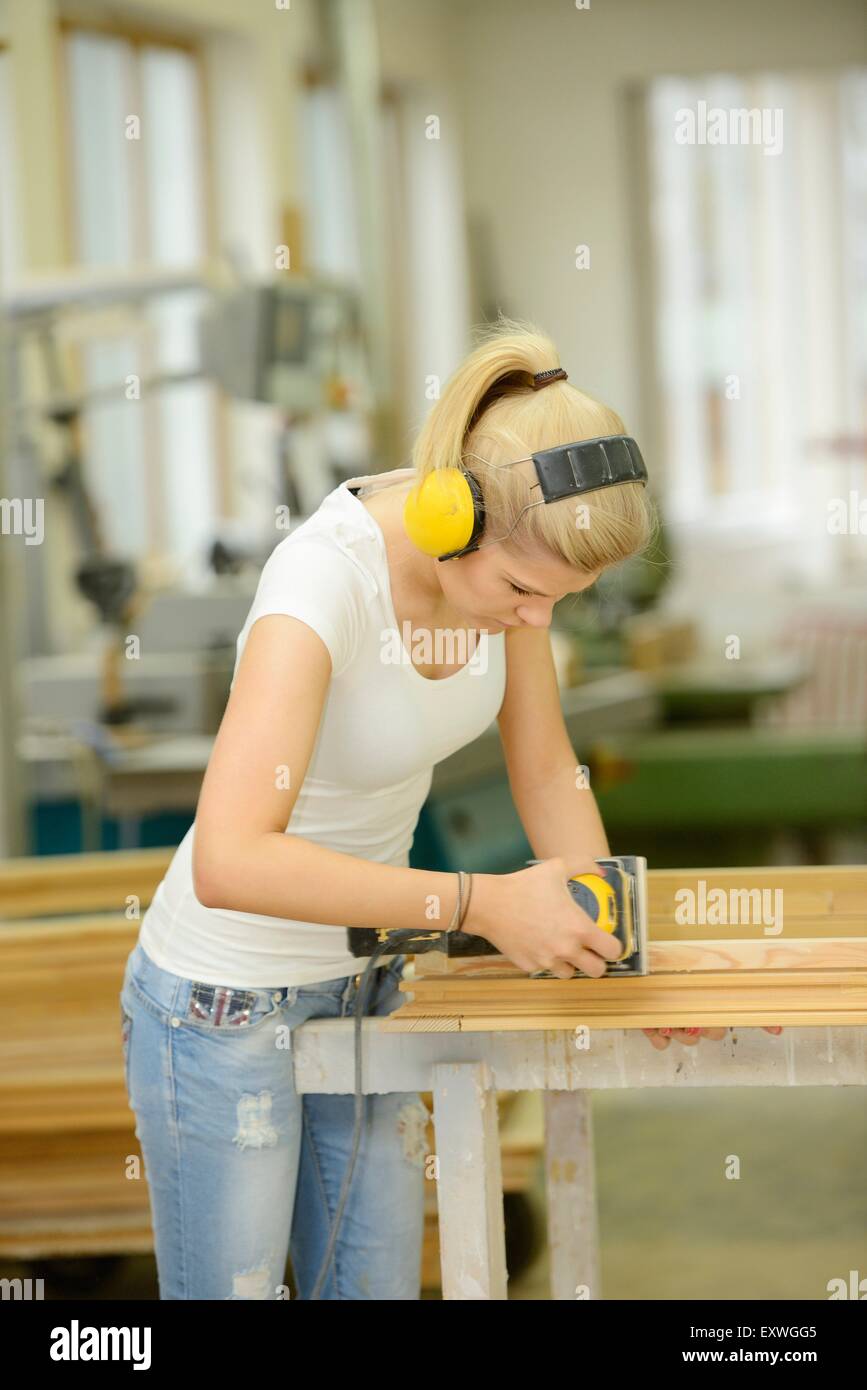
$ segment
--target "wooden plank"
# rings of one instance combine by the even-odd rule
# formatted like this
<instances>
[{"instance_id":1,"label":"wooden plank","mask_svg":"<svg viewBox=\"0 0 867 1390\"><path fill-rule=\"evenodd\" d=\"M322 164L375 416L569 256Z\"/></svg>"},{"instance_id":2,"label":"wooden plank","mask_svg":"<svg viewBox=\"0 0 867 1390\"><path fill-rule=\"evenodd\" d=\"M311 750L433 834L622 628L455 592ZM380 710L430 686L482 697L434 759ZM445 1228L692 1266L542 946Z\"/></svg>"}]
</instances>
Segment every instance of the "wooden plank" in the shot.
<instances>
[{"instance_id":1,"label":"wooden plank","mask_svg":"<svg viewBox=\"0 0 867 1390\"><path fill-rule=\"evenodd\" d=\"M867 936L867 866L822 866L743 867L648 871L648 939L722 939L732 935L735 926L739 938L770 937L768 917L776 918L778 910L782 913L782 932L776 932L776 920L770 928L777 935L811 937L826 934L836 936ZM697 908L698 920L693 922L683 920L690 902ZM722 910L715 909L714 894Z\"/></svg>"},{"instance_id":2,"label":"wooden plank","mask_svg":"<svg viewBox=\"0 0 867 1390\"><path fill-rule=\"evenodd\" d=\"M460 1002L462 1009L481 1009L490 1006L500 1009L505 1001L526 1012L542 1008L563 1006L594 1014L630 1004L639 1007L645 1002L661 1000L676 1007L691 999L730 998L734 1003L750 998L761 999L765 994L783 998L805 998L820 991L829 998L863 1001L867 995L867 972L856 970L774 971L744 971L730 972L697 972L694 977L676 973L631 977L610 975L600 978L578 976L567 979L518 977L501 980L434 978L399 983L401 993L413 996L414 1004Z\"/></svg>"},{"instance_id":3,"label":"wooden plank","mask_svg":"<svg viewBox=\"0 0 867 1390\"><path fill-rule=\"evenodd\" d=\"M847 969L746 970L702 971L627 978L610 976L599 979L578 977L568 980L517 978L482 980L468 978L428 977L401 984L401 992L411 994L410 1001L381 1021L386 1031L401 1031L411 1022L413 1031L446 1018L451 1029L457 1019L460 1029L570 1029L585 1023L601 1028L756 1026L822 1026L867 1024L867 972Z\"/></svg>"},{"instance_id":4,"label":"wooden plank","mask_svg":"<svg viewBox=\"0 0 867 1390\"><path fill-rule=\"evenodd\" d=\"M53 917L47 920L11 919L0 921L0 945L5 959L14 959L16 953L24 955L34 942L52 942L59 949L69 946L71 956L83 946L98 946L104 943L109 945L121 935L135 934L140 924L138 919L129 918L122 912L116 911Z\"/></svg>"},{"instance_id":5,"label":"wooden plank","mask_svg":"<svg viewBox=\"0 0 867 1390\"><path fill-rule=\"evenodd\" d=\"M7 860L0 867L0 918L25 918L56 913L91 912L101 909L121 910L130 894L137 896L143 906L149 903L175 852L175 846L151 849L66 855L28 856Z\"/></svg>"},{"instance_id":6,"label":"wooden plank","mask_svg":"<svg viewBox=\"0 0 867 1390\"><path fill-rule=\"evenodd\" d=\"M819 865L739 866L663 869L648 868L648 894L650 910L662 910L664 897L673 890L701 879L716 887L738 886L746 882L749 886L812 891L818 895L851 894L863 895L867 878L867 866L857 865Z\"/></svg>"},{"instance_id":7,"label":"wooden plank","mask_svg":"<svg viewBox=\"0 0 867 1390\"><path fill-rule=\"evenodd\" d=\"M658 941L649 945L649 966L651 973L720 970L760 970L764 972L783 970L867 970L867 938L843 937L781 939L777 938L734 940Z\"/></svg>"},{"instance_id":8,"label":"wooden plank","mask_svg":"<svg viewBox=\"0 0 867 1390\"><path fill-rule=\"evenodd\" d=\"M807 938L787 940L773 938L723 941L708 939L691 941L659 940L648 945L648 957L650 973L710 970L845 969L867 968L867 938L845 937ZM492 979L526 978L526 973L502 956L481 956L448 958L438 951L415 957L414 979L433 977ZM424 964L434 954L447 966L428 970Z\"/></svg>"},{"instance_id":9,"label":"wooden plank","mask_svg":"<svg viewBox=\"0 0 867 1390\"><path fill-rule=\"evenodd\" d=\"M96 1256L114 1254L149 1254L154 1250L149 1211L141 1214L130 1214L126 1221L121 1221L115 1212L93 1216L86 1221L76 1214L59 1217L40 1226L22 1225L16 1228L0 1225L0 1253L6 1259L33 1260L52 1258Z\"/></svg>"}]
</instances>

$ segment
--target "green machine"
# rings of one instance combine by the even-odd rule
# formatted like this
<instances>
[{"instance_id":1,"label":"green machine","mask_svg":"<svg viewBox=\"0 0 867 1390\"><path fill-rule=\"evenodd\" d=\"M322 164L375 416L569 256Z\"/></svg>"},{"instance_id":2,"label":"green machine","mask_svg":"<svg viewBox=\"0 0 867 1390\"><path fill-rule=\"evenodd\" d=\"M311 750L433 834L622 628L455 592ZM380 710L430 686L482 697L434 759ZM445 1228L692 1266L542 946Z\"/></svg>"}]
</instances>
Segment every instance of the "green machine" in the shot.
<instances>
[{"instance_id":1,"label":"green machine","mask_svg":"<svg viewBox=\"0 0 867 1390\"><path fill-rule=\"evenodd\" d=\"M697 728L687 727L606 734L590 742L586 755L590 782L614 853L622 845L637 846L653 868L772 863L778 834L786 833L799 841L809 861L828 862L825 837L839 830L867 833L867 731L817 733L747 728ZM511 800L505 770L436 789L435 784L421 816L411 859L413 866L495 873L511 872L522 867L532 853Z\"/></svg>"}]
</instances>

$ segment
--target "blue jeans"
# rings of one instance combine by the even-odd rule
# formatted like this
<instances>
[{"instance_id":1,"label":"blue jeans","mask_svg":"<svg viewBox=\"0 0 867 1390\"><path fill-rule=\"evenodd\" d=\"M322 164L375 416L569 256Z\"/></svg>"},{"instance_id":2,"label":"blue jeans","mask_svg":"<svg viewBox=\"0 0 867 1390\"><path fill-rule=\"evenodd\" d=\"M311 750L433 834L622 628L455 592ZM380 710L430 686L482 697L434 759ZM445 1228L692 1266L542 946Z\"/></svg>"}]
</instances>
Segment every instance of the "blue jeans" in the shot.
<instances>
[{"instance_id":1,"label":"blue jeans","mask_svg":"<svg viewBox=\"0 0 867 1390\"><path fill-rule=\"evenodd\" d=\"M291 1044L292 1030L307 1019L352 1017L358 978L352 975L301 987L242 989L198 983L160 969L137 944L128 958L120 999L125 1078L148 1184L161 1299L278 1299L290 1296L284 1277L288 1251L300 1299L309 1298L319 1272L351 1150L354 1121L354 1096L295 1092ZM417 1092L368 1095L358 1158L322 1298L352 1300L419 1299L427 1111ZM406 957L375 970L367 1014L387 1015L403 1001L397 987Z\"/></svg>"}]
</instances>

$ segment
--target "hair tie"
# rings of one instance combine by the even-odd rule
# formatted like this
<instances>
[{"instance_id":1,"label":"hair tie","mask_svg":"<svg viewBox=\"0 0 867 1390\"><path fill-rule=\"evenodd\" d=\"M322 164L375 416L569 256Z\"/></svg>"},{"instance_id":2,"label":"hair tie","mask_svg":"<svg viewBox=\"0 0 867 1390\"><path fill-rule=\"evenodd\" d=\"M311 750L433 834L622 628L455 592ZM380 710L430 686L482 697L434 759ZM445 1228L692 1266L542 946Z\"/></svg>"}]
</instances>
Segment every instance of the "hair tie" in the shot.
<instances>
[{"instance_id":1,"label":"hair tie","mask_svg":"<svg viewBox=\"0 0 867 1390\"><path fill-rule=\"evenodd\" d=\"M560 379L567 380L568 378L566 371L561 367L539 372L534 374L533 379L533 389L538 390L556 380Z\"/></svg>"}]
</instances>

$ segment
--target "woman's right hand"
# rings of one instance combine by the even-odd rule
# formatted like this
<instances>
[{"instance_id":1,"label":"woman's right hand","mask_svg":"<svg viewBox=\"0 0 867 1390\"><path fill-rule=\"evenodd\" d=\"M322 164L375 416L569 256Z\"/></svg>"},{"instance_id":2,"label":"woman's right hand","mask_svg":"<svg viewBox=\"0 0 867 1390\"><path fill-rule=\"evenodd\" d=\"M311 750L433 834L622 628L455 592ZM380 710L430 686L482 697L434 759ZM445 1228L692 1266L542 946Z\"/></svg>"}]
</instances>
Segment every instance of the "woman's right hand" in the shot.
<instances>
[{"instance_id":1,"label":"woman's right hand","mask_svg":"<svg viewBox=\"0 0 867 1390\"><path fill-rule=\"evenodd\" d=\"M559 978L572 978L576 967L589 976L600 977L606 973L606 962L616 960L624 949L616 937L597 926L588 914L576 903L567 885L568 879L579 874L599 873L599 865L589 856L579 862L566 862L560 858L548 859L523 870L504 875L474 875L470 905L461 930L485 938L493 944L501 954L527 973L546 969Z\"/></svg>"}]
</instances>

